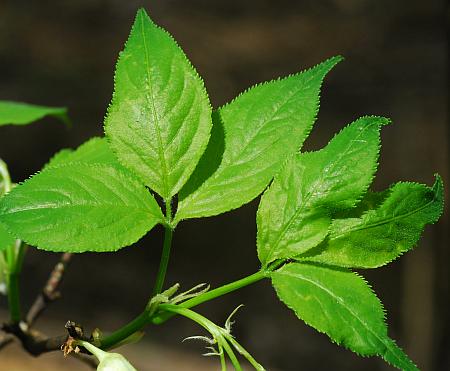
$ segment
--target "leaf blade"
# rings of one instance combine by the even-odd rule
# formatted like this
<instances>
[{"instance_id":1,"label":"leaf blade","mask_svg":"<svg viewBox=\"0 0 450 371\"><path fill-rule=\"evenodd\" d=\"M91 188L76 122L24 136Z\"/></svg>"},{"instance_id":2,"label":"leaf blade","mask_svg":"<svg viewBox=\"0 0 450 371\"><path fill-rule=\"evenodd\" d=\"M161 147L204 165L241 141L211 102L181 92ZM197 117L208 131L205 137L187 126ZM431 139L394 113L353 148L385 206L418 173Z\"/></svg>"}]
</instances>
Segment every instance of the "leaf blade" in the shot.
<instances>
[{"instance_id":1,"label":"leaf blade","mask_svg":"<svg viewBox=\"0 0 450 371\"><path fill-rule=\"evenodd\" d=\"M230 103L219 109L215 114L221 119L215 121L213 125L223 125L223 129L215 130L225 136L223 141L216 140L223 148L217 168L201 175L201 169L197 169L198 175L195 179L195 187L188 183L180 192L180 200L176 220L216 215L237 208L250 201L263 191L285 160L299 149L312 128L318 109L320 87L325 76L342 58L334 57L306 71L282 79L261 84L254 87L243 93Z\"/></svg>"},{"instance_id":2,"label":"leaf blade","mask_svg":"<svg viewBox=\"0 0 450 371\"><path fill-rule=\"evenodd\" d=\"M57 166L63 166L76 163L95 164L108 164L114 166L121 166L117 160L106 139L107 138L93 137L79 146L79 147L74 150L70 149L63 149L54 155L45 166L47 168Z\"/></svg>"},{"instance_id":3,"label":"leaf blade","mask_svg":"<svg viewBox=\"0 0 450 371\"><path fill-rule=\"evenodd\" d=\"M364 268L375 268L387 264L414 247L418 240L426 224L431 224L437 221L442 213L444 200L442 179L438 175L432 188L416 183L401 182L394 185L390 190L384 200L374 209L369 209L360 218L338 219L332 223L329 239L321 246L316 255L306 256L300 260L314 261L343 267Z\"/></svg>"},{"instance_id":4,"label":"leaf blade","mask_svg":"<svg viewBox=\"0 0 450 371\"><path fill-rule=\"evenodd\" d=\"M202 81L180 48L168 33L154 24L143 9L140 9L125 47L118 59L115 76L115 87L112 101L105 120L105 132L115 153L122 164L141 178L147 185L166 199L171 198L185 183L193 171L208 142L211 126L211 109L208 97Z\"/></svg>"},{"instance_id":5,"label":"leaf blade","mask_svg":"<svg viewBox=\"0 0 450 371\"><path fill-rule=\"evenodd\" d=\"M418 370L415 365L387 334L387 330L384 320L384 311L381 304L364 279L349 271L332 269L328 267L309 264L291 263L272 273L272 282L279 298L301 319L307 324L320 332L327 334L333 341L361 355L369 356L378 355L382 357L389 363L402 370Z\"/></svg>"},{"instance_id":6,"label":"leaf blade","mask_svg":"<svg viewBox=\"0 0 450 371\"><path fill-rule=\"evenodd\" d=\"M380 128L390 120L380 117L362 117L346 127L330 141L328 145L319 151L299 154L288 161L263 196L257 214L257 223L258 231L257 238L258 256L264 266L278 258L292 258L316 246L326 238L332 215L337 211L353 207L366 191L373 178L376 168L380 144Z\"/></svg>"},{"instance_id":7,"label":"leaf blade","mask_svg":"<svg viewBox=\"0 0 450 371\"><path fill-rule=\"evenodd\" d=\"M5 249L14 245L15 241L15 239L8 231L5 226L1 223L0 224L0 252ZM1 266L0 264L0 268L1 270Z\"/></svg>"},{"instance_id":8,"label":"leaf blade","mask_svg":"<svg viewBox=\"0 0 450 371\"><path fill-rule=\"evenodd\" d=\"M40 106L31 104L9 101L0 101L0 126L9 125L26 125L39 120L47 116L52 116L59 119L64 123L69 124L69 120L67 114L67 109L63 107L54 107Z\"/></svg>"},{"instance_id":9,"label":"leaf blade","mask_svg":"<svg viewBox=\"0 0 450 371\"><path fill-rule=\"evenodd\" d=\"M143 185L128 176L125 172L108 165L73 164L68 166L50 168L37 174L14 189L0 200L0 220L15 236L36 247L51 251L79 252L90 251L114 251L134 243L157 224L165 222L156 202Z\"/></svg>"}]
</instances>

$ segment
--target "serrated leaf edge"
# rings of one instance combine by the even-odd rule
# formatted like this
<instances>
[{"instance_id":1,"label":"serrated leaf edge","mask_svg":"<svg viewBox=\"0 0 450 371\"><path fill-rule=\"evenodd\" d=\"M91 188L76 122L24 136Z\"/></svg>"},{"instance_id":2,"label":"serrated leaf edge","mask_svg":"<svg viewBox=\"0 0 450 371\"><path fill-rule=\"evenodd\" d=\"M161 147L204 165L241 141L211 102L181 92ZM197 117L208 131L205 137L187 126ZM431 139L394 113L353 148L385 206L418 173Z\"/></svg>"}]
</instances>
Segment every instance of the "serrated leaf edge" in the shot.
<instances>
[{"instance_id":1,"label":"serrated leaf edge","mask_svg":"<svg viewBox=\"0 0 450 371\"><path fill-rule=\"evenodd\" d=\"M350 348L334 339L325 332L316 328L298 315L296 310L290 305L284 302L275 288L275 293L280 301L296 314L297 317L301 319L304 323L313 328L320 333L325 335L334 343L340 346L343 345L347 349L363 357L380 356L388 363L395 367L400 368L386 359L386 353L391 351L394 356L396 353L392 351L388 345L394 345L396 348L404 353L394 340L390 338L386 331L386 340L382 339L368 327L366 325L361 319L352 312L348 310L357 320L383 344L385 350L382 354L378 353L367 353L367 354L354 351ZM386 311L383 304L374 291L370 283L361 275L348 269L339 267L329 266L321 264L302 262L291 263L292 264L307 264L319 266L333 270L345 271L352 274L361 279L376 299L379 304L382 314L382 321L387 331L386 318L387 318ZM412 366L410 370L418 370L417 366L405 355ZM271 273L283 274L279 272L281 268ZM401 358L395 357L401 361Z\"/></svg>"},{"instance_id":2,"label":"serrated leaf edge","mask_svg":"<svg viewBox=\"0 0 450 371\"><path fill-rule=\"evenodd\" d=\"M318 153L322 151L345 130L360 120L369 119L375 119L379 122L369 123L367 126L377 125L378 141L377 149L375 155L375 161L371 170L372 175L366 186L361 192L359 198L355 200L353 204L350 208L354 208L362 199L373 181L378 166L378 162L381 145L381 128L386 125L390 124L391 120L387 118L380 116L367 115L358 118L340 129L340 131L336 133L324 147L316 151L301 152L297 155ZM280 241L283 236L290 227L292 223L297 217L299 213L304 209L303 204L289 220L279 237L278 236L276 243L269 249L272 253L277 248ZM329 234L332 222L333 222L331 210L326 205L324 206L328 211L328 216L330 220L327 233L324 236L316 245L311 247L312 248L322 243ZM276 259L277 259L277 255L270 260L262 262L263 266L266 266ZM282 169L292 157L289 157L284 163ZM269 190L273 183L272 182L264 193ZM273 178L275 182L278 174L279 175L281 171ZM258 215L261 203L259 203L257 214ZM302 254L308 251L303 251ZM271 256L271 253L267 254ZM293 160L296 161L295 157ZM288 256L287 258L292 258Z\"/></svg>"},{"instance_id":3,"label":"serrated leaf edge","mask_svg":"<svg viewBox=\"0 0 450 371\"><path fill-rule=\"evenodd\" d=\"M157 29L163 32L175 45L179 49L184 60L192 70L200 83L201 88L206 96L206 103L212 116L212 108L203 78L201 77L196 69L186 55L184 51L170 33L162 27L156 24L149 16L145 9L141 7L138 10L131 29L125 42L123 47L119 53L114 69L113 80L113 89L112 98L107 108L104 118L103 131L111 150L117 158L119 163L132 173L136 177L140 179L143 184L146 184L146 180L139 174L122 162L115 149L111 144L110 136L108 133L108 125L107 123L111 108L115 102L116 90L117 84L116 77L116 73L118 65L121 60L122 54L127 47L135 26L139 17L144 17ZM199 151L197 162L198 163L208 144L210 139L212 125L210 125L209 131L207 137ZM185 182L179 186L177 192L178 192L187 181L195 169L195 164L186 178Z\"/></svg>"},{"instance_id":4,"label":"serrated leaf edge","mask_svg":"<svg viewBox=\"0 0 450 371\"><path fill-rule=\"evenodd\" d=\"M318 87L319 91L316 100L316 106L311 125L305 132L305 139L308 137L312 130L316 121L320 106L321 89L324 81L329 72L340 62L345 58L339 55L327 59L320 63L311 67L296 73L255 84L249 87L240 93L229 102L218 108L217 111L219 112L253 89L262 86L292 78L304 74L332 61L335 63L330 64L328 69L324 74ZM214 216L237 209L256 198L267 189L274 176L279 172L285 162L281 162L279 168L269 182L253 199L231 208L225 211L219 211L207 215L210 216ZM211 174L209 178L205 179L194 192L190 193L187 197L182 200L184 202L192 198L191 196L199 191L209 179L215 175L217 170L219 169L223 159L221 161L215 172ZM190 216L189 212L185 217L182 213L176 214L174 222L176 224L186 219L196 218L200 218L203 216ZM226 136L227 129L223 124L224 135ZM298 151L300 151L299 147Z\"/></svg>"},{"instance_id":5,"label":"serrated leaf edge","mask_svg":"<svg viewBox=\"0 0 450 371\"><path fill-rule=\"evenodd\" d=\"M136 179L130 178L126 172L114 166L105 164L90 164L82 162L75 162L59 167L52 167L36 172L23 181L18 183L19 186L25 183L37 175L57 169L80 165L93 168L111 168L120 173L125 178L139 187L144 187L144 185ZM156 219L154 224L150 227L146 233L141 236L134 239L128 239L125 245L113 248L99 249L94 250L86 249L71 252L79 253L95 251L96 252L112 252L117 251L125 247L132 245L141 239L141 238L158 224L166 225L166 221L160 208L158 206L159 215L155 214L148 208L141 208ZM15 236L14 231L5 223L1 221L1 216L6 214L2 212L2 203L5 204L5 197L0 198L0 222L11 235ZM62 252L66 249L54 249L40 246L35 245L25 238L21 238L24 242L41 250L58 252ZM18 188L17 186L7 194L13 194ZM153 198L153 196L149 191L149 196Z\"/></svg>"}]
</instances>

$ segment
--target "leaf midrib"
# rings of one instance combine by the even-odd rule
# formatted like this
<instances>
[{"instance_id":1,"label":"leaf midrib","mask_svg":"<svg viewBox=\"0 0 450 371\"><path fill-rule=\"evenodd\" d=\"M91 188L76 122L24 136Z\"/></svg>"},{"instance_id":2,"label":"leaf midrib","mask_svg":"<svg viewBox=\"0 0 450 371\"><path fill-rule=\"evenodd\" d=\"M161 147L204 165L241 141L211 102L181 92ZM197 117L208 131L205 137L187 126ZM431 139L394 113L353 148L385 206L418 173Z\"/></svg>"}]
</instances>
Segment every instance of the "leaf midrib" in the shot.
<instances>
[{"instance_id":1,"label":"leaf midrib","mask_svg":"<svg viewBox=\"0 0 450 371\"><path fill-rule=\"evenodd\" d=\"M387 339L382 338L367 325L365 321L364 321L355 313L351 309L344 305L345 301L342 297L336 295L325 287L320 284L297 273L293 274L292 273L288 274L283 272L276 272L279 274L284 275L290 277L294 277L307 282L317 287L323 291L328 294L334 299L357 320L369 332L384 346L384 351L390 351L402 364L404 359L399 358L396 353L392 351L390 346L386 342Z\"/></svg>"},{"instance_id":2,"label":"leaf midrib","mask_svg":"<svg viewBox=\"0 0 450 371\"><path fill-rule=\"evenodd\" d=\"M149 97L145 94L147 102L151 107L152 114L155 125L155 129L158 145L157 152L158 150L158 156L161 162L162 172L162 176L163 196L164 198L168 196L168 176L166 160L164 154L162 139L159 124L159 119L156 113L156 108L154 104L154 95L149 68L149 55L148 51L147 42L144 29L144 16L141 15L141 33L142 35L145 53L145 61L147 80L147 86L149 90L151 96L151 100L149 100Z\"/></svg>"},{"instance_id":3,"label":"leaf midrib","mask_svg":"<svg viewBox=\"0 0 450 371\"><path fill-rule=\"evenodd\" d=\"M289 103L293 96L295 96L302 89L298 88L298 89L291 93L290 96L271 113L270 118L266 119L264 124L260 124L255 133L251 136L247 138L242 148L240 149L238 154L233 153L229 159L222 159L221 163L218 168L211 177L204 181L197 190L189 195L184 201L191 200L197 198L195 194L201 194L204 188L208 188L208 184L212 181L217 180L228 167L232 167L237 165L233 163L237 158L241 157L244 152L260 133L264 129L268 122L272 122L275 116L285 105ZM280 142L281 138L278 138L276 141L272 142L270 146L274 146L276 143ZM252 110L251 108L247 110L246 118L246 122L247 121L249 114ZM258 102L254 102L251 107L253 108ZM221 108L226 110L227 105ZM266 151L265 148L260 154ZM273 94L279 94L279 90L277 92ZM267 168L263 170L267 172ZM251 161L246 161L246 163L251 162ZM220 113L221 109L218 110Z\"/></svg>"},{"instance_id":4,"label":"leaf midrib","mask_svg":"<svg viewBox=\"0 0 450 371\"><path fill-rule=\"evenodd\" d=\"M314 193L313 190L318 187L319 183L323 182L324 176L320 176L322 177L316 181L310 191L306 196L298 210L294 213L280 233L274 245L271 246L267 255L269 259L273 252L279 245L282 239L286 233L290 228L293 222L300 214L304 210L306 206L312 206L307 204ZM351 144L360 138L362 134L366 132L372 125L368 125L364 127L364 130L359 131L358 135L349 142L345 151L341 152L338 157L333 163L330 167L331 169L335 167L338 162L347 154L352 147ZM327 147L315 153L324 153ZM266 264L271 263L270 259ZM298 159L294 157L294 162ZM320 174L323 175L323 172Z\"/></svg>"},{"instance_id":5,"label":"leaf midrib","mask_svg":"<svg viewBox=\"0 0 450 371\"><path fill-rule=\"evenodd\" d=\"M367 225L363 225L364 222L362 218L359 218L360 223L357 227L351 228L341 233L330 236L330 240L334 240L339 238L345 235L350 233L373 228L387 224L388 224L397 220L403 219L420 212L424 209L427 208L435 202L437 198L437 193L434 193L433 199L428 202L420 207L416 209L403 214L392 217Z\"/></svg>"},{"instance_id":6,"label":"leaf midrib","mask_svg":"<svg viewBox=\"0 0 450 371\"><path fill-rule=\"evenodd\" d=\"M113 208L118 209L130 209L138 211L142 211L156 217L151 210L137 206L123 205L118 205L117 202L107 202L103 203L89 202L69 203L65 202L57 205L35 205L37 206L30 205L27 207L15 208L7 210L2 210L2 215L11 215L23 212L39 210L54 209L67 209L81 207L88 207L105 208L105 207L109 209Z\"/></svg>"}]
</instances>

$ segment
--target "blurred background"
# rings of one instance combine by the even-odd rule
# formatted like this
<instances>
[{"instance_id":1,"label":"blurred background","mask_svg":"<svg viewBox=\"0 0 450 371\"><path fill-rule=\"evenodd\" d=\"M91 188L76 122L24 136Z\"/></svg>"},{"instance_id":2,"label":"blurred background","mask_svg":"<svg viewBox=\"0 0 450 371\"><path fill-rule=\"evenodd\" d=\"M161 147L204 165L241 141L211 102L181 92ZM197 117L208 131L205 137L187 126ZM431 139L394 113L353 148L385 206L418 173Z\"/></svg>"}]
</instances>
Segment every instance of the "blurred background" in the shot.
<instances>
[{"instance_id":1,"label":"blurred background","mask_svg":"<svg viewBox=\"0 0 450 371\"><path fill-rule=\"evenodd\" d=\"M448 190L448 71L446 27L448 12L445 1L333 0L274 1L202 0L127 1L113 0L44 1L0 0L0 98L54 106L67 106L74 125L70 131L54 119L47 119L29 127L0 127L0 157L8 163L14 180L21 181L37 171L59 149L78 146L93 135L102 135L103 118L112 93L115 61L126 39L137 8L144 5L153 20L173 34L205 81L214 107L220 106L250 85L301 70L340 53L347 58L331 72L324 84L318 121L304 148L317 149L326 144L335 132L361 115L374 114L390 117L394 124L383 129L380 167L373 189L380 190L399 180L411 180L432 185L434 172L441 173ZM386 267L361 272L372 284L387 309L390 334L423 370L450 370L450 253L448 247L448 207L438 224L427 227L418 248ZM37 326L53 335L62 333L64 324L69 319L81 323L89 330L98 327L106 333L127 322L142 310L150 294L160 257L163 230L156 228L136 245L114 253L76 255L63 285L63 298L53 304ZM268 370L384 370L390 368L377 358L362 358L336 345L301 322L278 301L268 281L260 283L201 306L198 310L220 324L238 304L246 304L235 317L234 334ZM258 269L255 244L256 226L254 221L258 200L242 208L219 217L183 222L177 230L166 284L178 282L186 289L201 282L208 282L214 287L248 275ZM219 370L218 362L199 356L204 351L202 343L180 342L186 336L203 334L202 330L186 320L176 317L162 326L149 328L145 341L123 349L141 371ZM57 255L31 249L26 258L22 283L24 307L32 303L57 259ZM33 360L13 345L0 353L0 368L6 370L64 369L85 370L81 363L62 360L60 353ZM6 318L6 302L2 297L0 319Z\"/></svg>"}]
</instances>

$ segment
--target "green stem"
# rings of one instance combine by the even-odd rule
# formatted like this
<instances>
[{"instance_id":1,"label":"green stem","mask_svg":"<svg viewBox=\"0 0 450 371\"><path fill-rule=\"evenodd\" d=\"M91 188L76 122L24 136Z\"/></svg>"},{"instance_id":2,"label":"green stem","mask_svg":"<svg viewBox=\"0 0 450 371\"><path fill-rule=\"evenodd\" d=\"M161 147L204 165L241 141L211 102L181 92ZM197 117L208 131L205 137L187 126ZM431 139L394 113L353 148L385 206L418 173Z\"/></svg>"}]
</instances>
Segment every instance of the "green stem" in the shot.
<instances>
[{"instance_id":1,"label":"green stem","mask_svg":"<svg viewBox=\"0 0 450 371\"><path fill-rule=\"evenodd\" d=\"M170 199L166 200L165 201L165 206L166 218L169 220L167 221L171 221L172 217L172 208L171 204L172 200Z\"/></svg>"},{"instance_id":2,"label":"green stem","mask_svg":"<svg viewBox=\"0 0 450 371\"><path fill-rule=\"evenodd\" d=\"M15 241L18 245L18 249L16 257L15 266L15 271L18 275L19 274L22 272L23 261L27 250L27 246L23 241L19 240Z\"/></svg>"},{"instance_id":3,"label":"green stem","mask_svg":"<svg viewBox=\"0 0 450 371\"><path fill-rule=\"evenodd\" d=\"M8 283L7 287L8 297L8 301L11 323L15 324L19 323L21 319L20 298L19 291L19 274L15 273L11 273L8 277Z\"/></svg>"},{"instance_id":4,"label":"green stem","mask_svg":"<svg viewBox=\"0 0 450 371\"><path fill-rule=\"evenodd\" d=\"M164 311L164 304L161 304L158 311L152 315L150 315L147 309L145 310L129 323L101 340L101 349L108 349L113 347L117 344L139 331L148 324L161 324L177 314L173 311ZM266 272L260 271L256 273L234 282L225 285L200 295L184 302L178 305L172 305L169 307L173 308L188 309L200 304L244 287L256 282L266 277Z\"/></svg>"},{"instance_id":5,"label":"green stem","mask_svg":"<svg viewBox=\"0 0 450 371\"><path fill-rule=\"evenodd\" d=\"M160 306L161 310L168 312L174 315L177 314L185 317L190 319L206 329L215 339L223 348L228 355L232 364L236 371L243 371L236 356L227 341L224 341L222 333L219 332L216 325L208 319L197 313L189 309L169 304L161 304Z\"/></svg>"},{"instance_id":6,"label":"green stem","mask_svg":"<svg viewBox=\"0 0 450 371\"><path fill-rule=\"evenodd\" d=\"M26 246L19 240L17 240L15 245L8 247L7 252L8 269L7 286L8 302L10 317L12 323L19 323L21 319L20 290L19 280L22 267L23 258L26 250Z\"/></svg>"},{"instance_id":7,"label":"green stem","mask_svg":"<svg viewBox=\"0 0 450 371\"><path fill-rule=\"evenodd\" d=\"M159 268L157 276L155 285L153 291L153 295L160 294L163 287L167 270L168 265L170 256L171 244L172 243L173 231L171 227L165 226L165 232L164 237L163 248Z\"/></svg>"},{"instance_id":8,"label":"green stem","mask_svg":"<svg viewBox=\"0 0 450 371\"><path fill-rule=\"evenodd\" d=\"M227 342L224 342L222 345L229 357L232 364L235 369L235 371L242 371L242 369L238 360L232 349Z\"/></svg>"},{"instance_id":9,"label":"green stem","mask_svg":"<svg viewBox=\"0 0 450 371\"><path fill-rule=\"evenodd\" d=\"M164 283L169 261L172 242L173 232L173 228L171 224L172 218L171 200L165 200L166 210L166 216L167 222L164 227L165 229L163 246L161 258L158 272L155 284L153 291L153 296L161 293Z\"/></svg>"},{"instance_id":10,"label":"green stem","mask_svg":"<svg viewBox=\"0 0 450 371\"><path fill-rule=\"evenodd\" d=\"M244 287L264 279L268 274L264 271L259 271L244 278L222 286L195 297L184 302L178 305L178 307L183 308L190 308L237 290ZM174 315L173 313L167 312L154 316L152 319L152 323L157 324L163 323Z\"/></svg>"},{"instance_id":11,"label":"green stem","mask_svg":"<svg viewBox=\"0 0 450 371\"><path fill-rule=\"evenodd\" d=\"M101 339L101 344L100 348L107 350L117 344L126 339L138 331L139 331L146 325L150 322L150 318L148 312L145 310L133 320L124 326L105 338Z\"/></svg>"},{"instance_id":12,"label":"green stem","mask_svg":"<svg viewBox=\"0 0 450 371\"><path fill-rule=\"evenodd\" d=\"M3 185L3 191L4 193L8 193L11 189L11 180L8 169L6 163L2 160L0 158L0 178L2 179ZM0 197L2 194L3 193L0 193ZM1 188L0 190L1 192Z\"/></svg>"}]
</instances>

